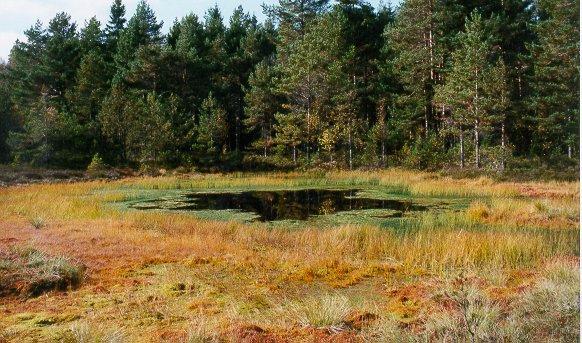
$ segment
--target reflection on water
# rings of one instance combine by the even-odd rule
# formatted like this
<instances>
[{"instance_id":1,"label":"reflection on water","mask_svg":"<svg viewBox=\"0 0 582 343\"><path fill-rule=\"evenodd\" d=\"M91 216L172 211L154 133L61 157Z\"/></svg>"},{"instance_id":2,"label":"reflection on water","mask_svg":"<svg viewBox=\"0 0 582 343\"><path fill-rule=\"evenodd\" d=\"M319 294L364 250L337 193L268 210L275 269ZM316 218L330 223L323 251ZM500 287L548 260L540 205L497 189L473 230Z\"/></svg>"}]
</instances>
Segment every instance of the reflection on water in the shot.
<instances>
[{"instance_id":1,"label":"reflection on water","mask_svg":"<svg viewBox=\"0 0 582 343\"><path fill-rule=\"evenodd\" d=\"M372 209L382 209L393 210L385 217L402 217L406 212L427 210L427 207L403 200L384 200L356 197L358 190L336 190L306 189L304 190L278 191L253 191L238 193L194 193L185 195L178 199L161 199L133 205L133 208L146 210L153 209L162 209L186 211L209 210L237 210L256 213L259 221L292 220L307 220L310 216L331 214L342 211L348 211Z\"/></svg>"}]
</instances>

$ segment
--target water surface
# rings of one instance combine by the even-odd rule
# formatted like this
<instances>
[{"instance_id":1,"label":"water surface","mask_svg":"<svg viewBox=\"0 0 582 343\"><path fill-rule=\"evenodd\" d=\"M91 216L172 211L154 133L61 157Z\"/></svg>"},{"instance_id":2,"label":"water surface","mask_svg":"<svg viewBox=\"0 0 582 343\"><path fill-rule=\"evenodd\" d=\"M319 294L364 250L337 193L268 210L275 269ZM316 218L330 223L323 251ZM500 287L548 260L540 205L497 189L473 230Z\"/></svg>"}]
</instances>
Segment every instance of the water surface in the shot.
<instances>
[{"instance_id":1,"label":"water surface","mask_svg":"<svg viewBox=\"0 0 582 343\"><path fill-rule=\"evenodd\" d=\"M264 222L282 220L306 220L313 216L333 214L339 212L374 209L384 209L388 211L381 217L388 218L396 218L404 216L408 212L428 211L427 206L416 204L408 200L386 200L361 197L358 189L344 190L314 189L304 189L302 190L267 191L254 191L223 193L189 193L176 198L165 198L153 200L132 205L133 208L145 210L160 209L182 211L220 210L236 210L255 214L257 219Z\"/></svg>"}]
</instances>

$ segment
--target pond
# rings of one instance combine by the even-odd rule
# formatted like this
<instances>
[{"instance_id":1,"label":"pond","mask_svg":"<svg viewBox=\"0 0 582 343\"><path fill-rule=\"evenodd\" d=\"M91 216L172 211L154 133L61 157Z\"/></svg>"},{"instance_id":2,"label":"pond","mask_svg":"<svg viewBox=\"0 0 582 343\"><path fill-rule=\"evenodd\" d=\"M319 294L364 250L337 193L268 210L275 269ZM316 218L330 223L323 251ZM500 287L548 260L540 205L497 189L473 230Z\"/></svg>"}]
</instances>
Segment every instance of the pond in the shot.
<instances>
[{"instance_id":1,"label":"pond","mask_svg":"<svg viewBox=\"0 0 582 343\"><path fill-rule=\"evenodd\" d=\"M283 220L306 220L313 216L334 214L340 212L375 209L388 210L383 218L399 218L410 212L426 211L429 207L406 200L373 199L359 196L360 190L355 189L345 190L313 189L305 189L301 190L267 191L254 191L223 193L188 193L177 197L163 198L132 204L131 208L142 210L164 210L187 211L218 210L236 210L256 214L256 220L264 222Z\"/></svg>"}]
</instances>

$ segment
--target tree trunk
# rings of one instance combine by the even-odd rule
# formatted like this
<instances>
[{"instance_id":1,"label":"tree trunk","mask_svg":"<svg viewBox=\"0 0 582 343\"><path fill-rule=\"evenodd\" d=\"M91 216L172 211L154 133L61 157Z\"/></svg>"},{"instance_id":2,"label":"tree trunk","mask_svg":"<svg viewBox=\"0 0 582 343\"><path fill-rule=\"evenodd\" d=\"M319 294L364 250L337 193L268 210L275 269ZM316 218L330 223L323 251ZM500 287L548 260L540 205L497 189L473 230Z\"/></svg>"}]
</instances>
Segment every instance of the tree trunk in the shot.
<instances>
[{"instance_id":1,"label":"tree trunk","mask_svg":"<svg viewBox=\"0 0 582 343\"><path fill-rule=\"evenodd\" d=\"M506 154L506 142L505 123L505 118L502 122L501 133L501 145L502 149L501 166L501 170L504 171L506 167L506 162L505 158Z\"/></svg>"},{"instance_id":2,"label":"tree trunk","mask_svg":"<svg viewBox=\"0 0 582 343\"><path fill-rule=\"evenodd\" d=\"M429 24L428 41L430 64L430 88L434 87L435 76L434 61L434 36L433 17L434 7L433 0L429 0ZM428 138L429 132L429 120L431 120L434 115L433 107L433 103L429 99L427 106L425 114L425 127L426 135Z\"/></svg>"},{"instance_id":3,"label":"tree trunk","mask_svg":"<svg viewBox=\"0 0 582 343\"><path fill-rule=\"evenodd\" d=\"M477 67L474 71L475 79L475 83L474 88L475 86L474 110L474 114L475 120L474 119L475 127L474 125L475 145L475 160L476 168L479 169L480 167L480 162L479 139L479 132L478 123L479 113L477 104L478 104L479 93L478 84L478 70Z\"/></svg>"},{"instance_id":4,"label":"tree trunk","mask_svg":"<svg viewBox=\"0 0 582 343\"><path fill-rule=\"evenodd\" d=\"M429 125L428 121L429 121L428 117L430 105L428 103L425 107L425 114L424 118L425 126L425 137L428 137L429 133Z\"/></svg>"},{"instance_id":5,"label":"tree trunk","mask_svg":"<svg viewBox=\"0 0 582 343\"><path fill-rule=\"evenodd\" d=\"M293 162L296 166L297 163L296 154L296 147L297 146L293 145Z\"/></svg>"},{"instance_id":6,"label":"tree trunk","mask_svg":"<svg viewBox=\"0 0 582 343\"><path fill-rule=\"evenodd\" d=\"M266 127L264 126L263 125L262 134L262 135L264 143L264 150L263 155L265 159L267 157L267 153L268 137L268 131Z\"/></svg>"},{"instance_id":7,"label":"tree trunk","mask_svg":"<svg viewBox=\"0 0 582 343\"><path fill-rule=\"evenodd\" d=\"M428 43L429 47L430 63L430 78L433 82L435 78L434 65L434 39L433 34L434 36L433 29L433 0L429 0L429 39Z\"/></svg>"},{"instance_id":8,"label":"tree trunk","mask_svg":"<svg viewBox=\"0 0 582 343\"><path fill-rule=\"evenodd\" d=\"M475 138L475 164L477 169L479 169L481 167L480 158L480 153L479 148L480 144L479 139L479 131L478 122L479 121L475 120L474 135L475 135L474 140Z\"/></svg>"},{"instance_id":9,"label":"tree trunk","mask_svg":"<svg viewBox=\"0 0 582 343\"><path fill-rule=\"evenodd\" d=\"M307 113L307 138L306 153L308 165L310 162L310 138L311 140L310 131L310 100L308 100Z\"/></svg>"},{"instance_id":10,"label":"tree trunk","mask_svg":"<svg viewBox=\"0 0 582 343\"><path fill-rule=\"evenodd\" d=\"M351 128L350 128L348 140L349 140L349 165L351 171L353 168L352 150L352 137Z\"/></svg>"},{"instance_id":11,"label":"tree trunk","mask_svg":"<svg viewBox=\"0 0 582 343\"><path fill-rule=\"evenodd\" d=\"M464 135L462 125L460 125L460 157L461 169L463 169L465 165L465 161L464 144Z\"/></svg>"},{"instance_id":12,"label":"tree trunk","mask_svg":"<svg viewBox=\"0 0 582 343\"><path fill-rule=\"evenodd\" d=\"M572 146L569 141L568 144L568 158L572 159ZM572 119L569 115L568 117L568 122L569 124L572 120Z\"/></svg>"},{"instance_id":13,"label":"tree trunk","mask_svg":"<svg viewBox=\"0 0 582 343\"><path fill-rule=\"evenodd\" d=\"M382 152L382 166L385 167L386 165L386 160L385 143L383 139L381 146Z\"/></svg>"},{"instance_id":14,"label":"tree trunk","mask_svg":"<svg viewBox=\"0 0 582 343\"><path fill-rule=\"evenodd\" d=\"M236 112L235 123L235 150L238 154L239 151L240 143L240 127L241 115L240 110L241 106L238 106L241 102L240 99L237 99L237 106L239 108Z\"/></svg>"}]
</instances>

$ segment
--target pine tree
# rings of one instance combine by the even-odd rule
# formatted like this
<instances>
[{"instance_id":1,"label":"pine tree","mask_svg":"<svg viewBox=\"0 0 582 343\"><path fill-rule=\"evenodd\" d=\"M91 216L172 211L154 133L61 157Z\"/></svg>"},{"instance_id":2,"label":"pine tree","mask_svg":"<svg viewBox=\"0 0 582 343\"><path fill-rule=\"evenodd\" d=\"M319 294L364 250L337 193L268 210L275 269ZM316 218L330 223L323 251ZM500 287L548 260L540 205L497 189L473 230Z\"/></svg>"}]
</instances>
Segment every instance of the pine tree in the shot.
<instances>
[{"instance_id":1,"label":"pine tree","mask_svg":"<svg viewBox=\"0 0 582 343\"><path fill-rule=\"evenodd\" d=\"M223 36L226 30L224 24L222 15L217 5L213 6L215 7L210 8L207 12L205 16L205 28L206 36L209 42L215 40L221 36Z\"/></svg>"},{"instance_id":2,"label":"pine tree","mask_svg":"<svg viewBox=\"0 0 582 343\"><path fill-rule=\"evenodd\" d=\"M66 91L74 85L76 73L80 60L79 45L79 41L77 37L76 24L72 22L70 15L63 13L59 13L50 21L47 31L46 49L45 49L42 63L47 73L47 84L45 96L50 103L56 104L59 110L64 108Z\"/></svg>"},{"instance_id":3,"label":"pine tree","mask_svg":"<svg viewBox=\"0 0 582 343\"><path fill-rule=\"evenodd\" d=\"M317 140L324 130L328 130L327 139L335 139L337 144L347 146L348 151L352 149L354 129L356 125L355 97L353 79L347 71L349 63L354 53L353 47L348 47L343 39L342 30L345 24L345 18L341 12L334 11L325 15L320 19L312 23L304 36L297 41L289 52L288 60L281 67L282 77L279 86L281 92L286 96L288 103L284 106L296 116L304 117L306 131L303 137L303 143L307 160L310 164L313 149L317 150ZM332 135L329 129L335 126Z\"/></svg>"},{"instance_id":4,"label":"pine tree","mask_svg":"<svg viewBox=\"0 0 582 343\"><path fill-rule=\"evenodd\" d=\"M75 76L80 56L76 26L66 13L59 13L50 22L46 32L39 23L27 32L28 39L27 43L18 43L14 49L11 58L14 68L14 77L29 74L15 83L13 97L19 118L23 121L22 130L11 135L9 140L14 156L22 162L47 165L74 166L83 163L86 158L88 140L84 136L75 117L70 111L66 97L67 92L75 83Z\"/></svg>"},{"instance_id":5,"label":"pine tree","mask_svg":"<svg viewBox=\"0 0 582 343\"><path fill-rule=\"evenodd\" d=\"M9 132L17 129L16 120L13 110L13 104L10 97L10 86L8 70L6 65L0 62L0 163L4 163L9 161L10 151L7 141Z\"/></svg>"},{"instance_id":6,"label":"pine tree","mask_svg":"<svg viewBox=\"0 0 582 343\"><path fill-rule=\"evenodd\" d=\"M90 52L84 56L77 72L76 81L76 85L69 90L67 96L71 107L74 111L79 121L83 123L90 123L95 121L100 110L101 104L107 93L108 89L108 81L103 72L107 66L102 56L97 52Z\"/></svg>"},{"instance_id":7,"label":"pine tree","mask_svg":"<svg viewBox=\"0 0 582 343\"><path fill-rule=\"evenodd\" d=\"M279 0L278 5L268 6L264 6L264 10L271 16L278 19L280 25L288 28L299 33L301 35L304 33L307 25L317 15L323 13L327 8L330 0Z\"/></svg>"},{"instance_id":8,"label":"pine tree","mask_svg":"<svg viewBox=\"0 0 582 343\"><path fill-rule=\"evenodd\" d=\"M110 149L107 153L106 159L119 163L125 163L128 159L128 155L126 145L126 141L127 133L130 128L131 121L125 115L125 106L130 100L126 90L119 85L114 85L109 93L104 100L98 118L102 132L107 141L108 145Z\"/></svg>"},{"instance_id":9,"label":"pine tree","mask_svg":"<svg viewBox=\"0 0 582 343\"><path fill-rule=\"evenodd\" d=\"M296 40L302 38L307 29L307 25L319 15L325 12L329 5L329 0L280 0L277 5L269 6L263 5L264 12L268 14L270 18L278 23L278 34L277 59L281 65L286 65L288 56L291 54L290 50Z\"/></svg>"},{"instance_id":10,"label":"pine tree","mask_svg":"<svg viewBox=\"0 0 582 343\"><path fill-rule=\"evenodd\" d=\"M169 48L173 50L177 49L176 48L176 45L181 32L181 23L176 17L166 37L166 43Z\"/></svg>"},{"instance_id":11,"label":"pine tree","mask_svg":"<svg viewBox=\"0 0 582 343\"><path fill-rule=\"evenodd\" d=\"M225 107L230 117L228 121L232 123L230 136L235 138L231 145L237 153L242 149L243 135L242 127L244 118L244 89L247 85L249 76L253 68L257 61L252 60L253 56L245 53L243 44L250 31L257 28L257 24L256 19L245 13L240 5L233 13L230 19L229 26L225 33L225 48L228 58L226 63L224 73L228 75L226 84Z\"/></svg>"},{"instance_id":12,"label":"pine tree","mask_svg":"<svg viewBox=\"0 0 582 343\"><path fill-rule=\"evenodd\" d=\"M269 65L265 60L257 65L255 70L251 76L249 82L249 88L245 95L245 101L246 105L245 110L246 116L244 123L247 131L256 137L252 143L252 147L257 150L262 150L263 157L267 158L270 147L273 143L273 129L275 121L275 115L278 111L280 106L280 100L275 92L274 75L273 67Z\"/></svg>"},{"instance_id":13,"label":"pine tree","mask_svg":"<svg viewBox=\"0 0 582 343\"><path fill-rule=\"evenodd\" d=\"M127 140L128 147L132 152L133 160L137 162L142 166L152 166L167 165L172 158L171 153L172 149L172 145L175 141L174 135L175 131L172 125L172 117L176 115L177 108L174 106L167 106L165 99L154 92L148 92L146 96L137 98L125 110L133 112L133 120L131 128L128 133ZM146 135L149 139L143 139Z\"/></svg>"},{"instance_id":14,"label":"pine tree","mask_svg":"<svg viewBox=\"0 0 582 343\"><path fill-rule=\"evenodd\" d=\"M10 53L10 65L11 93L12 99L16 105L19 117L23 118L28 110L41 94L41 90L44 89L48 78L43 62L43 56L46 46L47 37L46 31L38 20L32 27L25 31L26 41L17 40Z\"/></svg>"},{"instance_id":15,"label":"pine tree","mask_svg":"<svg viewBox=\"0 0 582 343\"><path fill-rule=\"evenodd\" d=\"M85 55L91 52L102 53L104 52L104 34L101 29L101 25L99 21L94 16L90 20L85 23L85 27L81 29L80 36L80 43L79 41L81 55Z\"/></svg>"},{"instance_id":16,"label":"pine tree","mask_svg":"<svg viewBox=\"0 0 582 343\"><path fill-rule=\"evenodd\" d=\"M198 157L200 161L206 164L218 163L227 152L228 130L226 112L219 104L211 92L208 97L203 102L200 109L196 146L195 150L200 154Z\"/></svg>"},{"instance_id":17,"label":"pine tree","mask_svg":"<svg viewBox=\"0 0 582 343\"><path fill-rule=\"evenodd\" d=\"M494 124L497 124L499 131L499 136L501 151L499 165L499 170L505 170L506 166L506 161L512 152L508 140L508 121L511 117L509 117L512 105L511 98L511 88L509 82L509 74L507 66L501 57L490 71L488 84L491 88L486 91L491 94L489 106L493 112L492 119Z\"/></svg>"},{"instance_id":18,"label":"pine tree","mask_svg":"<svg viewBox=\"0 0 582 343\"><path fill-rule=\"evenodd\" d=\"M495 119L495 114L493 110L493 104L496 100L495 87L499 85L492 85L491 74L494 66L493 59L493 41L494 37L486 22L478 12L474 11L468 19L465 28L465 32L460 33L458 39L459 45L453 54L453 64L450 72L446 76L444 85L437 87L435 99L437 103L448 107L451 113L452 126L458 129L460 148L460 157L461 167L465 165L464 145L465 139L464 135L466 127L470 124L473 128L475 163L476 168L481 168L481 158L480 147L483 132L489 130Z\"/></svg>"},{"instance_id":19,"label":"pine tree","mask_svg":"<svg viewBox=\"0 0 582 343\"><path fill-rule=\"evenodd\" d=\"M440 9L434 0L405 0L399 9L394 23L388 27L385 34L387 47L394 52L393 63L393 68L398 74L398 79L403 91L396 101L398 118L404 131L412 138L422 130L426 136L434 124L433 94L437 79L437 67L439 63L439 51L436 22Z\"/></svg>"},{"instance_id":20,"label":"pine tree","mask_svg":"<svg viewBox=\"0 0 582 343\"><path fill-rule=\"evenodd\" d=\"M579 81L579 2L567 0L544 0L539 2L540 19L535 28L539 41L531 47L534 64L533 96L531 102L535 112L536 133L535 138L535 148L545 157L564 154L571 158L579 141Z\"/></svg>"},{"instance_id":21,"label":"pine tree","mask_svg":"<svg viewBox=\"0 0 582 343\"><path fill-rule=\"evenodd\" d=\"M291 149L291 156L293 164L297 166L298 158L298 146L302 143L305 132L305 119L299 114L291 112L292 113L275 113L275 120L276 123L274 128L276 133L274 143L278 146L279 154L286 153Z\"/></svg>"},{"instance_id":22,"label":"pine tree","mask_svg":"<svg viewBox=\"0 0 582 343\"><path fill-rule=\"evenodd\" d=\"M375 120L376 103L381 92L376 86L379 76L378 63L384 43L383 34L385 27L394 20L394 14L390 7L381 7L376 13L372 6L363 0L342 0L334 9L342 12L345 18L342 36L344 37L346 46L353 46L355 50L352 60L347 61L350 75L356 89L357 95L354 99L358 114L365 119L366 124L372 124Z\"/></svg>"},{"instance_id":23,"label":"pine tree","mask_svg":"<svg viewBox=\"0 0 582 343\"><path fill-rule=\"evenodd\" d=\"M392 153L411 166L425 168L443 165L450 153L458 148L462 167L466 166L466 151L475 152L475 165L505 169L509 156L574 157L579 134L579 32L578 3L571 0L475 0L405 0L395 13L388 6L375 10L364 0L285 0L264 8L270 19L262 25L239 6L226 24L217 5L209 9L202 21L192 14L175 21L167 35L161 32L162 25L145 0L139 1L136 12L126 24L123 1L114 0L105 30L94 16L79 30L68 14L59 12L45 28L39 21L24 33L26 38L15 43L6 66L0 65L0 159L51 166L84 167L97 152L112 164L157 165L203 164L208 167L240 163L245 154L267 157L270 162L318 163L349 168L366 165L387 165Z\"/></svg>"},{"instance_id":24,"label":"pine tree","mask_svg":"<svg viewBox=\"0 0 582 343\"><path fill-rule=\"evenodd\" d=\"M176 55L173 56L176 76L171 82L176 86L175 92L184 103L188 112L193 115L210 90L211 86L211 67L207 59L209 47L207 45L203 23L200 22L197 16L193 14L189 14L180 21L180 32L176 42Z\"/></svg>"},{"instance_id":25,"label":"pine tree","mask_svg":"<svg viewBox=\"0 0 582 343\"><path fill-rule=\"evenodd\" d=\"M205 39L204 26L199 21L198 17L193 14L189 14L180 21L180 29L177 37L175 49L182 54L187 55L190 59L200 58L205 54Z\"/></svg>"},{"instance_id":26,"label":"pine tree","mask_svg":"<svg viewBox=\"0 0 582 343\"><path fill-rule=\"evenodd\" d=\"M176 40L175 54L171 56L175 75L171 81L174 86L173 92L183 101L185 111L194 116L198 108L211 88L211 67L207 59L209 49L206 43L204 27L195 14L189 14L180 21L180 33Z\"/></svg>"},{"instance_id":27,"label":"pine tree","mask_svg":"<svg viewBox=\"0 0 582 343\"><path fill-rule=\"evenodd\" d=\"M150 45L157 45L162 42L161 27L163 26L163 22L158 23L155 14L145 0L141 0L137 6L136 12L129 21L126 28L121 33L117 46L117 52L115 56L115 61L117 68L116 82L121 81L128 69L128 67L134 59L139 49L142 47Z\"/></svg>"}]
</instances>

